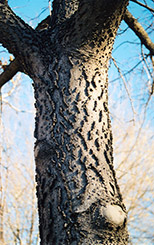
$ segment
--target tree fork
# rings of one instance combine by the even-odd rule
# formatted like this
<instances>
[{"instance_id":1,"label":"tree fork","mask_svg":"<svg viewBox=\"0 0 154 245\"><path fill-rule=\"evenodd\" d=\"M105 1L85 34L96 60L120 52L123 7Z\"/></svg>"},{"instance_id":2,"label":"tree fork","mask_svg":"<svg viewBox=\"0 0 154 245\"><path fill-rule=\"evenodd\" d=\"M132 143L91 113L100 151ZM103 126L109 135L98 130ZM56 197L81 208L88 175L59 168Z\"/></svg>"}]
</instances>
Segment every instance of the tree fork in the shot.
<instances>
[{"instance_id":1,"label":"tree fork","mask_svg":"<svg viewBox=\"0 0 154 245\"><path fill-rule=\"evenodd\" d=\"M138 37L145 46L150 52L151 56L152 55L154 54L154 45L149 37L147 33L137 20L138 19L135 19L133 15L127 10L125 14L124 19L125 21L132 30ZM20 71L22 72L20 65L20 63L15 59L10 63L12 64L8 65L6 70L1 74L0 75L0 88L12 78L16 75L16 73ZM40 22L36 28L36 30L42 30L48 28L49 25L50 27L51 17L51 16L46 17L41 23ZM136 2L138 1L133 1Z\"/></svg>"}]
</instances>

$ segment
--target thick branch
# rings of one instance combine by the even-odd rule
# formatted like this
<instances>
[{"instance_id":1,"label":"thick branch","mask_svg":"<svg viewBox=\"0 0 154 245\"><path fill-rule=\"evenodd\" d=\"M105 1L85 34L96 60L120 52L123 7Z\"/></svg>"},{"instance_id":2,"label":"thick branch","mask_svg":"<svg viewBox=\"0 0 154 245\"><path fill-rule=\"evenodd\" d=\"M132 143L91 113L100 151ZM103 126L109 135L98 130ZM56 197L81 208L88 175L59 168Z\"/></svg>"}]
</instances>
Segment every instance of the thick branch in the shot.
<instances>
[{"instance_id":1,"label":"thick branch","mask_svg":"<svg viewBox=\"0 0 154 245\"><path fill-rule=\"evenodd\" d=\"M1 32L0 39L0 43L11 53L16 57L19 55L22 57L22 56L28 48L30 48L32 43L37 43L37 39L35 33L35 31L27 24L21 19L15 15L15 14L11 9L6 2L1 0L0 3L0 34Z\"/></svg>"},{"instance_id":2,"label":"thick branch","mask_svg":"<svg viewBox=\"0 0 154 245\"><path fill-rule=\"evenodd\" d=\"M147 33L141 25L133 16L127 9L125 15L124 19L127 24L134 32L139 38L140 39L142 44L144 44L146 48L150 51L151 55L154 55L154 44L149 37Z\"/></svg>"},{"instance_id":3,"label":"thick branch","mask_svg":"<svg viewBox=\"0 0 154 245\"><path fill-rule=\"evenodd\" d=\"M12 79L12 77L16 75L16 73L22 70L18 58L15 58L6 68L3 72L4 73L0 74L0 88L5 84L11 79ZM50 19L50 16L49 16L46 18L40 23L38 25L36 28L36 30L41 30L47 27L49 23Z\"/></svg>"}]
</instances>

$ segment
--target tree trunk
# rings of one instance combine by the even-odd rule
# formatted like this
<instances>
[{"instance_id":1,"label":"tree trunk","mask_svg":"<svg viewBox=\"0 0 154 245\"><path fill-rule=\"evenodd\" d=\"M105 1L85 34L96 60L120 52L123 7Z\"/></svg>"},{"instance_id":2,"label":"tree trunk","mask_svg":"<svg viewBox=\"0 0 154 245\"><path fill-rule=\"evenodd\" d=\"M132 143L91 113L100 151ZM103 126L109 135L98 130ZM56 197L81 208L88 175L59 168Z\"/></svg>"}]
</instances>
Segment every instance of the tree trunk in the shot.
<instances>
[{"instance_id":1,"label":"tree trunk","mask_svg":"<svg viewBox=\"0 0 154 245\"><path fill-rule=\"evenodd\" d=\"M24 52L18 44L18 49L11 47L13 53L21 58L23 69L34 81L36 116L36 123L35 134L36 140L35 149L37 190L40 228L41 245L54 244L128 244L128 235L126 225L127 215L116 179L113 163L112 136L108 107L108 64L117 30L123 16L126 6L126 1L115 0L105 1L96 0L70 1L55 0L53 6L53 12L48 29L36 32L27 27L23 28L23 22L18 18L16 22L21 27L24 40ZM1 42L10 50L10 46L5 40L0 38ZM31 43L29 39L30 34L32 36ZM0 29L5 28L0 25Z\"/></svg>"}]
</instances>

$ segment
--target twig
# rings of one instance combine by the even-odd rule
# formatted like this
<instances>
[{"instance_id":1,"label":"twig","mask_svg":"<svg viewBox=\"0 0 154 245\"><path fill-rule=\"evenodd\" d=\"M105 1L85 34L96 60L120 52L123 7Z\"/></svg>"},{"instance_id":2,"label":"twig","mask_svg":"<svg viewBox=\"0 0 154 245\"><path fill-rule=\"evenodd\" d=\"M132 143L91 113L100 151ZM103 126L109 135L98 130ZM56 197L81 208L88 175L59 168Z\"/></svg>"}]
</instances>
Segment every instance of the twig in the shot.
<instances>
[{"instance_id":1,"label":"twig","mask_svg":"<svg viewBox=\"0 0 154 245\"><path fill-rule=\"evenodd\" d=\"M10 104L7 100L3 99L3 105L4 103L7 104L13 109L17 112L19 112L26 113L24 112L29 113L33 113L33 111L27 111L19 109L16 107Z\"/></svg>"},{"instance_id":2,"label":"twig","mask_svg":"<svg viewBox=\"0 0 154 245\"><path fill-rule=\"evenodd\" d=\"M123 76L125 76L131 72L138 66L140 65L142 61L140 61L128 71L123 74ZM118 80L119 80L120 76L110 81L110 83L114 82Z\"/></svg>"},{"instance_id":3,"label":"twig","mask_svg":"<svg viewBox=\"0 0 154 245\"><path fill-rule=\"evenodd\" d=\"M135 42L137 43L129 41L125 41L121 43L115 48L114 49L112 52L112 53L116 53L114 52L123 45L126 44L132 44L137 45L141 43L139 43Z\"/></svg>"},{"instance_id":4,"label":"twig","mask_svg":"<svg viewBox=\"0 0 154 245\"><path fill-rule=\"evenodd\" d=\"M124 84L125 89L130 101L131 106L133 113L134 116L136 113L134 109L131 97L129 91L127 87L127 85L122 73L121 72L121 71L116 62L114 58L112 57L113 62L118 71L118 73L119 73L122 80ZM135 121L134 117L133 120L134 121Z\"/></svg>"},{"instance_id":5,"label":"twig","mask_svg":"<svg viewBox=\"0 0 154 245\"><path fill-rule=\"evenodd\" d=\"M153 80L151 88L151 94L153 94L154 92L154 58L151 54L150 58L152 63L153 70L152 73Z\"/></svg>"},{"instance_id":6,"label":"twig","mask_svg":"<svg viewBox=\"0 0 154 245\"><path fill-rule=\"evenodd\" d=\"M145 4L142 3L136 0L130 0L135 3L136 3L141 6L151 11L152 12L154 12L154 9Z\"/></svg>"},{"instance_id":7,"label":"twig","mask_svg":"<svg viewBox=\"0 0 154 245\"><path fill-rule=\"evenodd\" d=\"M153 93L152 90L153 92L152 87L153 81L154 81L153 74L152 74L148 65L144 54L142 44L141 46L141 51L142 57L143 59L141 60L145 63L145 67L143 63L143 66L146 72L148 79L151 80L152 78L152 81L153 79L152 84L150 84L150 93L149 98L150 96L149 101Z\"/></svg>"},{"instance_id":8,"label":"twig","mask_svg":"<svg viewBox=\"0 0 154 245\"><path fill-rule=\"evenodd\" d=\"M142 121L139 129L134 143L130 149L127 155L123 161L119 164L119 167L127 160L134 148L137 143L138 140L142 130L146 117L147 108L149 103L149 101L151 97L152 96L149 96L147 102L146 102L143 114L143 120Z\"/></svg>"}]
</instances>

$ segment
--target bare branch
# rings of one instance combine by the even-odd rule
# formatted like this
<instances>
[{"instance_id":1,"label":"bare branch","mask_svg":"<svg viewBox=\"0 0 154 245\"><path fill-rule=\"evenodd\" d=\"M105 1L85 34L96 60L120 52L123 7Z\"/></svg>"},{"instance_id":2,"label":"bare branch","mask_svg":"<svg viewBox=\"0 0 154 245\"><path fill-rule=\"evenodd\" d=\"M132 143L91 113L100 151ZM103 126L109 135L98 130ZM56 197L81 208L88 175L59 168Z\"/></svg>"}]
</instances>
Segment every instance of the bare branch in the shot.
<instances>
[{"instance_id":1,"label":"bare branch","mask_svg":"<svg viewBox=\"0 0 154 245\"><path fill-rule=\"evenodd\" d=\"M136 0L130 0L135 3L136 3L141 6L147 9L152 12L154 12L154 9L145 4L142 3Z\"/></svg>"},{"instance_id":2,"label":"bare branch","mask_svg":"<svg viewBox=\"0 0 154 245\"><path fill-rule=\"evenodd\" d=\"M148 64L146 58L144 54L142 44L141 47L141 53L143 60L142 58L143 62L143 67L147 75L149 81L152 80L153 81L154 80L152 72L151 72ZM152 85L150 85L149 91L150 89L150 94L152 94Z\"/></svg>"},{"instance_id":3,"label":"bare branch","mask_svg":"<svg viewBox=\"0 0 154 245\"><path fill-rule=\"evenodd\" d=\"M123 73L123 76L125 76L133 71L141 64L142 60L140 61L134 66L129 70L127 72ZM112 83L120 79L122 77L120 76L110 81L110 83Z\"/></svg>"},{"instance_id":4,"label":"bare branch","mask_svg":"<svg viewBox=\"0 0 154 245\"><path fill-rule=\"evenodd\" d=\"M0 88L6 83L14 76L15 76L17 72L22 71L21 67L20 66L20 61L19 63L18 58L15 58L9 65L8 64L1 75L0 73ZM49 25L50 17L49 15L47 18L46 18L41 22L40 22L36 28L36 30L40 30L44 29Z\"/></svg>"},{"instance_id":5,"label":"bare branch","mask_svg":"<svg viewBox=\"0 0 154 245\"><path fill-rule=\"evenodd\" d=\"M6 83L15 75L16 75L17 72L21 70L20 68L20 64L17 58L15 59L7 66L6 67L3 72L4 73L0 74L0 88Z\"/></svg>"},{"instance_id":6,"label":"bare branch","mask_svg":"<svg viewBox=\"0 0 154 245\"><path fill-rule=\"evenodd\" d=\"M151 55L150 57L152 65L152 72L151 76L153 79L151 87L151 92L150 90L152 96L154 93L154 57Z\"/></svg>"},{"instance_id":7,"label":"bare branch","mask_svg":"<svg viewBox=\"0 0 154 245\"><path fill-rule=\"evenodd\" d=\"M133 103L128 89L127 86L127 84L122 74L120 69L117 64L114 58L112 56L112 60L114 64L118 71L118 73L119 73L122 80L124 84L125 89L130 101L131 106L133 113L133 117L136 113L134 109ZM134 117L133 120L134 121L135 121Z\"/></svg>"},{"instance_id":8,"label":"bare branch","mask_svg":"<svg viewBox=\"0 0 154 245\"><path fill-rule=\"evenodd\" d=\"M154 44L149 37L147 33L141 25L127 9L124 17L124 19L127 24L135 33L139 38L140 39L142 44L144 44L147 49L149 50L151 55L154 55Z\"/></svg>"},{"instance_id":9,"label":"bare branch","mask_svg":"<svg viewBox=\"0 0 154 245\"><path fill-rule=\"evenodd\" d=\"M11 104L7 101L8 100L3 99L3 104L6 104L10 106L10 108L11 108L17 112L28 113L33 113L33 111L28 110L30 111L26 110L22 110Z\"/></svg>"}]
</instances>

